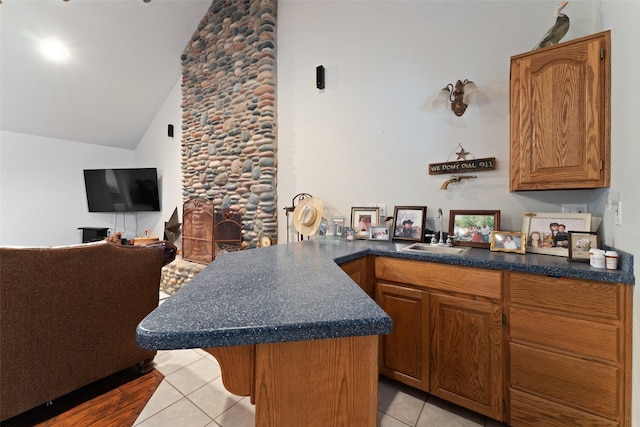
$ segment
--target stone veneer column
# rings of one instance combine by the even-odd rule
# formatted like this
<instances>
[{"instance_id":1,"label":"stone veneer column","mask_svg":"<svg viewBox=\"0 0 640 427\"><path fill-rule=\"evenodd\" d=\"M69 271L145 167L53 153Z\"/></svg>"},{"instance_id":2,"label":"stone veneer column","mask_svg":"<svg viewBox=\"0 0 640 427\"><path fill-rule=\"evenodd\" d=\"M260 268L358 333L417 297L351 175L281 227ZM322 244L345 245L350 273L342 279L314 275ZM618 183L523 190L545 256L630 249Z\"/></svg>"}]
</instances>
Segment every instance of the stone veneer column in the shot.
<instances>
[{"instance_id":1,"label":"stone veneer column","mask_svg":"<svg viewBox=\"0 0 640 427\"><path fill-rule=\"evenodd\" d=\"M276 116L276 0L214 0L182 56L183 75L182 80L182 138L183 200L198 197L213 200L215 209L231 207L243 213L243 241L250 246L255 246L260 233L267 233L276 241L277 237L276 170L277 165Z\"/></svg>"}]
</instances>

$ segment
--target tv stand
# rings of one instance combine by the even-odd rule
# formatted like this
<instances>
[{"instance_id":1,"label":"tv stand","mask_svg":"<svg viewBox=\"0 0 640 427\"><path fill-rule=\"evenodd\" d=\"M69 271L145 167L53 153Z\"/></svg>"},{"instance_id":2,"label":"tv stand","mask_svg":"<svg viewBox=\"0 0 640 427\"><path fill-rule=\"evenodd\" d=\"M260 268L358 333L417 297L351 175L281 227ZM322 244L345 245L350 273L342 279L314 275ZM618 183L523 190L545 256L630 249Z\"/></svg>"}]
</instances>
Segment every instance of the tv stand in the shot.
<instances>
[{"instance_id":1,"label":"tv stand","mask_svg":"<svg viewBox=\"0 0 640 427\"><path fill-rule=\"evenodd\" d=\"M108 228L92 227L80 227L77 229L82 230L82 243L86 243L98 241L103 240L108 236Z\"/></svg>"}]
</instances>

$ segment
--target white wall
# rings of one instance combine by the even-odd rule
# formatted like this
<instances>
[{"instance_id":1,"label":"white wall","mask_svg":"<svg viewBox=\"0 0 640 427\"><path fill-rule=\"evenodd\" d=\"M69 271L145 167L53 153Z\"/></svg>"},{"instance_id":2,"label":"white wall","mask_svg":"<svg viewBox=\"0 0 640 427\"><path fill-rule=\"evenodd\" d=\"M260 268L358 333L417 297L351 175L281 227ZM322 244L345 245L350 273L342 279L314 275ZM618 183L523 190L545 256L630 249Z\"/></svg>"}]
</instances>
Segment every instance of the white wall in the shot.
<instances>
[{"instance_id":1,"label":"white wall","mask_svg":"<svg viewBox=\"0 0 640 427\"><path fill-rule=\"evenodd\" d=\"M82 234L78 226L114 228L114 214L88 213L82 169L110 167L134 167L134 152L129 150L93 145L76 142L1 131L0 138L0 245L63 245L80 243Z\"/></svg>"},{"instance_id":2,"label":"white wall","mask_svg":"<svg viewBox=\"0 0 640 427\"><path fill-rule=\"evenodd\" d=\"M640 59L637 54L640 50L640 31L638 25L640 18L640 1L603 1L601 13L602 26L612 30L612 165L611 189L620 192L622 203L622 226L613 225L613 221L609 220L605 225L609 227L608 231L613 230L613 239L615 246L634 254L636 276L640 270L640 223L638 219L640 215L640 171L637 164L640 159L640 151L638 140L640 133L640 121L638 115L637 95L640 94L640 84L638 80L638 71L640 67ZM633 355L632 426L640 425L640 292L634 289Z\"/></svg>"},{"instance_id":3,"label":"white wall","mask_svg":"<svg viewBox=\"0 0 640 427\"><path fill-rule=\"evenodd\" d=\"M164 222L168 220L177 206L181 217L181 190L180 145L181 95L179 81L167 98L135 150L120 149L4 131L0 132L0 245L63 245L79 243L82 235L78 227L109 227L109 232L122 231L125 238L133 238L148 229L162 239L164 231ZM83 174L84 168L154 167L158 169L162 212L117 213L90 213L87 208ZM174 123L174 138L167 137L167 126Z\"/></svg>"},{"instance_id":4,"label":"white wall","mask_svg":"<svg viewBox=\"0 0 640 427\"><path fill-rule=\"evenodd\" d=\"M427 205L428 227L435 227L433 217L439 207L446 213L451 209L500 209L503 230L520 230L524 211L559 212L561 203L588 203L591 211L601 215L603 208L598 202L605 190L595 190L509 193L509 56L530 50L554 21L555 2L399 1L388 2L336 1L282 1L278 2L278 190L280 209L291 204L294 195L304 191L322 199L332 215L345 216L350 221L351 207L385 202L388 216L392 216L394 205ZM477 173L478 178L451 185L447 191L438 189L449 175L427 175L427 164L455 160L458 144L477 158L496 157L496 171ZM431 104L445 85L466 78L475 82L482 94L479 104L470 106L464 116L456 117L449 111L436 111ZM593 33L591 2L571 2L566 11L572 18L572 27L565 40ZM326 67L326 90L315 88L315 67L321 64ZM286 235L286 217L281 215L279 226L280 242Z\"/></svg>"},{"instance_id":5,"label":"white wall","mask_svg":"<svg viewBox=\"0 0 640 427\"><path fill-rule=\"evenodd\" d=\"M182 96L179 80L174 87L161 107L135 150L135 159L136 165L141 167L146 166L158 168L161 205L162 212L154 216L148 226L154 233L162 239L164 231L164 222L169 220L173 212L177 207L180 222L182 217L182 180L181 157L181 119L182 115L181 102ZM169 123L174 125L174 137L169 137L167 130ZM179 239L176 246L181 246Z\"/></svg>"}]
</instances>

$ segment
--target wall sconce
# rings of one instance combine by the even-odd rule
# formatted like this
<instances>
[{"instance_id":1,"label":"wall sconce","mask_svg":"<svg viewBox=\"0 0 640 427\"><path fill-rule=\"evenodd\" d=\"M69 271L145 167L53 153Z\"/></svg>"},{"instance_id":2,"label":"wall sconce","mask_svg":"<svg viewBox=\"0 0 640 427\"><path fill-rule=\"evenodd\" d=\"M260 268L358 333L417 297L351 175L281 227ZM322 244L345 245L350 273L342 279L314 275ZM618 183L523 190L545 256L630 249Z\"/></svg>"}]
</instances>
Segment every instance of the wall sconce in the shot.
<instances>
[{"instance_id":1,"label":"wall sconce","mask_svg":"<svg viewBox=\"0 0 640 427\"><path fill-rule=\"evenodd\" d=\"M478 92L476 85L471 81L465 79L464 81L458 80L455 85L449 84L441 90L436 101L433 103L439 107L446 108L447 103L451 102L451 109L456 116L462 116L471 100L471 95Z\"/></svg>"}]
</instances>

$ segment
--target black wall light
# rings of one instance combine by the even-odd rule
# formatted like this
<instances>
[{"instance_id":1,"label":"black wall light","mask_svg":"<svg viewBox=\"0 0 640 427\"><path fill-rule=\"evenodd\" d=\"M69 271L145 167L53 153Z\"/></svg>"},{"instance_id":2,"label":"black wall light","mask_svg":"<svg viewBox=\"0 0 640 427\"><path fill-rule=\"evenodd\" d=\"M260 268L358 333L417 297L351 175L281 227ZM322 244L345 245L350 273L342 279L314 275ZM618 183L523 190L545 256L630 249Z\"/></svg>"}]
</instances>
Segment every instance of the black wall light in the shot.
<instances>
[{"instance_id":1,"label":"black wall light","mask_svg":"<svg viewBox=\"0 0 640 427\"><path fill-rule=\"evenodd\" d=\"M325 87L325 69L323 65L320 65L316 67L316 87L319 89L324 89Z\"/></svg>"}]
</instances>

